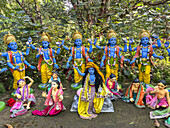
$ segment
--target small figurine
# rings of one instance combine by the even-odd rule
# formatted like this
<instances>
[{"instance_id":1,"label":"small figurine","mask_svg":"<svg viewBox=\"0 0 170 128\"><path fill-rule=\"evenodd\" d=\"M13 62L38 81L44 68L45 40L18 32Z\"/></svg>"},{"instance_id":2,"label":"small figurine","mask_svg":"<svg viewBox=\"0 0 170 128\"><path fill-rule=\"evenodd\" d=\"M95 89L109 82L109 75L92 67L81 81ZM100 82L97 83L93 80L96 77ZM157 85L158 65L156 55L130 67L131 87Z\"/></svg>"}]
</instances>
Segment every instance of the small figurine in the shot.
<instances>
[{"instance_id":1,"label":"small figurine","mask_svg":"<svg viewBox=\"0 0 170 128\"><path fill-rule=\"evenodd\" d=\"M74 66L79 68L80 71L84 73L85 69L85 62L88 63L88 62L92 62L93 61L89 58L88 53L91 53L92 51L92 42L89 40L88 40L90 44L90 48L89 49L83 46L82 45L82 34L76 30L77 31L73 33L73 37L72 37L74 41L74 47L69 48L65 46L62 46L64 45L64 39L62 42L61 46L65 49L69 51L69 49L71 53L66 65L66 68L69 68L69 63L73 58L73 64ZM79 74L75 68L74 69L74 76L75 84L71 86L76 89L79 85L78 84L82 79L83 77L80 75Z\"/></svg>"},{"instance_id":2,"label":"small figurine","mask_svg":"<svg viewBox=\"0 0 170 128\"><path fill-rule=\"evenodd\" d=\"M132 64L132 69L134 68L136 59L137 59L139 63L138 62L139 78L140 82L144 82L144 83L148 84L150 83L150 79L151 65L155 66L154 65L154 64L152 60L152 56L156 58L162 59L165 57L156 55L153 49L156 48L161 47L161 43L159 38L157 37L153 37L157 39L157 44L155 45L149 44L152 42L149 42L150 34L148 31L144 30L140 32L139 37L141 41L139 46L136 47L132 49L131 46L131 45L133 41L133 39L130 39L129 50L130 51L136 51L136 53L131 62L129 63Z\"/></svg>"},{"instance_id":3,"label":"small figurine","mask_svg":"<svg viewBox=\"0 0 170 128\"><path fill-rule=\"evenodd\" d=\"M105 98L108 96L109 92L104 83L105 82L104 77L104 76L99 69L99 67L92 62L88 62L86 67L86 71L83 73L78 69L79 68L74 66L74 67L78 72L79 74L83 76L83 88L80 93L78 104L78 112L80 116L80 118L86 119L90 119L98 117L96 116L98 115L94 113L100 113L102 109Z\"/></svg>"},{"instance_id":4,"label":"small figurine","mask_svg":"<svg viewBox=\"0 0 170 128\"><path fill-rule=\"evenodd\" d=\"M10 111L10 112L14 113L9 117L16 117L18 115L22 115L26 113L28 109L29 110L30 109L30 105L33 104L37 103L36 102L34 95L31 93L30 95L30 88L32 85L34 81L34 80L27 76L25 77L23 78L25 79L20 79L17 83L18 87L18 88L15 95L13 96L17 97L17 101L16 102L13 106ZM31 82L27 85L25 81L26 78L28 78ZM26 106L26 109L23 107Z\"/></svg>"},{"instance_id":5,"label":"small figurine","mask_svg":"<svg viewBox=\"0 0 170 128\"><path fill-rule=\"evenodd\" d=\"M63 102L62 104L63 96L63 91L58 80L53 80L52 82L52 86L49 92L48 93L47 95L45 91L44 93L43 91L42 96L46 98L46 100L44 105L47 106L43 111L35 110L31 113L34 115L45 116L49 115L50 116L55 115L59 113L63 110Z\"/></svg>"},{"instance_id":6,"label":"small figurine","mask_svg":"<svg viewBox=\"0 0 170 128\"><path fill-rule=\"evenodd\" d=\"M161 107L166 108L170 105L169 91L166 89L167 86L165 81L163 80L161 80L158 84L158 85L153 88L149 87L146 89L147 96L146 97L146 103L148 106L149 107L153 109ZM156 94L154 95L150 95L150 93L152 94Z\"/></svg>"},{"instance_id":7,"label":"small figurine","mask_svg":"<svg viewBox=\"0 0 170 128\"><path fill-rule=\"evenodd\" d=\"M25 60L24 55L28 55L29 53L30 47L31 46L27 45L27 49L26 52L22 52L18 50L17 51L18 47L16 41L16 40L15 36L9 33L8 34L4 36L4 43L8 45L8 49L7 49L8 51L4 53L0 53L0 55L7 58L7 65L9 66L14 78L13 88L16 89L18 88L17 83L19 79L23 79L25 76L25 70L26 66L25 65L29 66L32 69L36 69L36 67L32 66Z\"/></svg>"},{"instance_id":8,"label":"small figurine","mask_svg":"<svg viewBox=\"0 0 170 128\"><path fill-rule=\"evenodd\" d=\"M58 76L58 72L56 71L51 72L53 73L50 79L49 80L48 84L47 85L47 92L51 89L51 85L52 81L57 80L59 81L60 85L63 90L67 88L63 88L63 86L59 77Z\"/></svg>"},{"instance_id":9,"label":"small figurine","mask_svg":"<svg viewBox=\"0 0 170 128\"><path fill-rule=\"evenodd\" d=\"M139 79L135 78L137 79L134 79L132 84L130 85L126 91L125 96L123 99L122 97L123 101L128 102L134 102L135 105L140 108L145 108L144 101L143 103L144 94L145 94L143 85L140 83Z\"/></svg>"},{"instance_id":10,"label":"small figurine","mask_svg":"<svg viewBox=\"0 0 170 128\"><path fill-rule=\"evenodd\" d=\"M59 46L56 52L54 49L50 48L50 43L51 39L49 34L43 32L42 35L40 42L42 42L42 48L36 48L32 43L32 39L30 38L29 42L33 50L34 50L38 51L38 53L36 57L37 58L39 58L38 64L37 69L38 67L39 72L41 72L41 76L42 84L40 86L41 88L45 88L48 81L51 77L53 68L57 68L57 69L59 68L57 64L56 63L55 54L59 55L58 54L60 53L60 49Z\"/></svg>"},{"instance_id":11,"label":"small figurine","mask_svg":"<svg viewBox=\"0 0 170 128\"><path fill-rule=\"evenodd\" d=\"M119 98L122 98L123 97L122 90L121 90L119 85L116 80L116 76L113 74L112 73L106 81L106 86L112 94L111 97L110 95L111 100L115 100Z\"/></svg>"},{"instance_id":12,"label":"small figurine","mask_svg":"<svg viewBox=\"0 0 170 128\"><path fill-rule=\"evenodd\" d=\"M112 30L109 30L107 34L108 44L107 46L103 46L101 47L97 45L96 44L97 41L94 42L94 44L98 49L102 49L104 50L104 54L101 61L100 67L103 67L105 63L106 65L106 80L111 74L111 73L116 75L116 80L118 80L118 74L119 62L119 58L121 63L120 65L122 66L120 66L122 69L123 65L123 62L126 61L130 62L130 60L128 59L124 59L124 56L121 56L122 47L121 49L120 47L116 45L117 41L116 35L117 36L116 32ZM128 40L124 39L124 43L125 43L123 52L126 52L127 50L127 41Z\"/></svg>"}]
</instances>

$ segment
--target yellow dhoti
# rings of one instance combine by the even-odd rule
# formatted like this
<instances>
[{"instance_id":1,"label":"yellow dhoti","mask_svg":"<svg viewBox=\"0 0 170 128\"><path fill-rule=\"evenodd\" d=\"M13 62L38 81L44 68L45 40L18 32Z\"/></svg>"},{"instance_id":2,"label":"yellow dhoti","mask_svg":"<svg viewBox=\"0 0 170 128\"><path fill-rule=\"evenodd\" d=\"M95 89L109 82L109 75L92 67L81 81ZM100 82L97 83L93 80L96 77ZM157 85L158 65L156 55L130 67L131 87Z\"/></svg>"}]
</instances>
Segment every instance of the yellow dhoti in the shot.
<instances>
[{"instance_id":1,"label":"yellow dhoti","mask_svg":"<svg viewBox=\"0 0 170 128\"><path fill-rule=\"evenodd\" d=\"M17 82L19 81L17 80L23 79L25 76L25 70L23 71L13 70L13 75L14 79L13 88L16 89L18 88Z\"/></svg>"},{"instance_id":2,"label":"yellow dhoti","mask_svg":"<svg viewBox=\"0 0 170 128\"><path fill-rule=\"evenodd\" d=\"M116 81L118 78L118 64L115 64L116 69L115 67L115 69L110 68L110 67L107 63L106 66L106 79L112 74L114 74L116 77Z\"/></svg>"},{"instance_id":3,"label":"yellow dhoti","mask_svg":"<svg viewBox=\"0 0 170 128\"><path fill-rule=\"evenodd\" d=\"M151 66L150 65L146 65L145 67L145 71L143 73L141 70L141 64L138 64L139 75L139 79L141 82L145 82L147 84L151 83L150 82L150 78Z\"/></svg>"},{"instance_id":4,"label":"yellow dhoti","mask_svg":"<svg viewBox=\"0 0 170 128\"><path fill-rule=\"evenodd\" d=\"M80 75L74 67L74 77L75 83L79 83L83 78L84 77ZM82 64L81 66L81 70L80 70L83 74L85 71L85 64ZM75 66L75 65L74 64L74 66Z\"/></svg>"},{"instance_id":5,"label":"yellow dhoti","mask_svg":"<svg viewBox=\"0 0 170 128\"><path fill-rule=\"evenodd\" d=\"M48 65L47 63L43 63L41 66L41 79L43 84L46 84L50 78L51 78L52 74L53 65Z\"/></svg>"}]
</instances>

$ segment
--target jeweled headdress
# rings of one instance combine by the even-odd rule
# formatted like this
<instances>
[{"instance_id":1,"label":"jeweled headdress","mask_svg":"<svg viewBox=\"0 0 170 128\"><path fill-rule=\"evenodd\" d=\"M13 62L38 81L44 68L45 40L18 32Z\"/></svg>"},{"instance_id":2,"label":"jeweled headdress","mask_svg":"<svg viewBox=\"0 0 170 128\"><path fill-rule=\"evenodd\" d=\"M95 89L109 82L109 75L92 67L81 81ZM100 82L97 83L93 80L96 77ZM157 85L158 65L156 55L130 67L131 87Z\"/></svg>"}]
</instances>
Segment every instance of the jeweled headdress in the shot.
<instances>
[{"instance_id":1,"label":"jeweled headdress","mask_svg":"<svg viewBox=\"0 0 170 128\"><path fill-rule=\"evenodd\" d=\"M82 34L76 30L76 32L74 32L72 37L74 41L75 40L78 39L82 39Z\"/></svg>"},{"instance_id":2,"label":"jeweled headdress","mask_svg":"<svg viewBox=\"0 0 170 128\"><path fill-rule=\"evenodd\" d=\"M112 29L108 31L107 36L108 41L109 39L115 37L116 39L117 33L113 30Z\"/></svg>"},{"instance_id":3,"label":"jeweled headdress","mask_svg":"<svg viewBox=\"0 0 170 128\"><path fill-rule=\"evenodd\" d=\"M16 42L16 39L14 35L13 36L10 32L4 36L4 43L8 45L10 42Z\"/></svg>"},{"instance_id":4,"label":"jeweled headdress","mask_svg":"<svg viewBox=\"0 0 170 128\"><path fill-rule=\"evenodd\" d=\"M146 37L150 38L150 34L149 31L145 30L142 30L139 34L139 38L142 39L140 38Z\"/></svg>"},{"instance_id":5,"label":"jeweled headdress","mask_svg":"<svg viewBox=\"0 0 170 128\"><path fill-rule=\"evenodd\" d=\"M48 33L44 33L43 31L42 36L40 42L45 41L50 42L51 40L50 35Z\"/></svg>"}]
</instances>

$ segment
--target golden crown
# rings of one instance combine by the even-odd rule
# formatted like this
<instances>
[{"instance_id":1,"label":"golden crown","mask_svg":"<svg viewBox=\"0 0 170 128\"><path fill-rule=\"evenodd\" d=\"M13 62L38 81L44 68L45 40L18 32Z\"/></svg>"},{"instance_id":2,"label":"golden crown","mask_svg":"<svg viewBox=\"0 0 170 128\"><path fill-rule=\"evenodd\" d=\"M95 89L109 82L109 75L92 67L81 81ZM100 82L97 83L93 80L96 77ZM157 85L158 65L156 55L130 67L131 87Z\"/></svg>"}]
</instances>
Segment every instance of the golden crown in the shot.
<instances>
[{"instance_id":1,"label":"golden crown","mask_svg":"<svg viewBox=\"0 0 170 128\"><path fill-rule=\"evenodd\" d=\"M50 42L51 40L50 35L48 33L44 33L43 31L42 36L40 42L45 41Z\"/></svg>"},{"instance_id":2,"label":"golden crown","mask_svg":"<svg viewBox=\"0 0 170 128\"><path fill-rule=\"evenodd\" d=\"M75 40L78 39L82 39L82 34L76 30L76 32L74 32L72 37L74 41Z\"/></svg>"},{"instance_id":3,"label":"golden crown","mask_svg":"<svg viewBox=\"0 0 170 128\"><path fill-rule=\"evenodd\" d=\"M150 34L149 31L145 30L142 30L139 34L139 38L142 39L140 38L146 37L150 38Z\"/></svg>"},{"instance_id":4,"label":"golden crown","mask_svg":"<svg viewBox=\"0 0 170 128\"><path fill-rule=\"evenodd\" d=\"M11 42L16 42L16 39L14 35L12 35L9 31L8 34L7 33L4 37L4 42L5 44L9 44Z\"/></svg>"},{"instance_id":5,"label":"golden crown","mask_svg":"<svg viewBox=\"0 0 170 128\"><path fill-rule=\"evenodd\" d=\"M108 31L107 36L108 41L109 39L115 37L116 39L117 33L113 30L112 29Z\"/></svg>"}]
</instances>

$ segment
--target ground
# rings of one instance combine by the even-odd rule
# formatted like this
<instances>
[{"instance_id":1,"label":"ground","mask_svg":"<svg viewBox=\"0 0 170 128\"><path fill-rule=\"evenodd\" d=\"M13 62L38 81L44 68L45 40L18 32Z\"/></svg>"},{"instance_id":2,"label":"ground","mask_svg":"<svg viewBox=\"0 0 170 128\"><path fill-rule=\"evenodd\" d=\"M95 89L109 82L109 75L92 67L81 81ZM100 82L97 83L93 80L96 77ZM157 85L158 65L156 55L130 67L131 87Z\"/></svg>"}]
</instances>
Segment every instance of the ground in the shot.
<instances>
[{"instance_id":1,"label":"ground","mask_svg":"<svg viewBox=\"0 0 170 128\"><path fill-rule=\"evenodd\" d=\"M59 114L55 116L50 117L50 116L45 117L37 116L32 115L32 111L36 109L42 110L42 109L46 107L43 105L45 100L46 99L41 96L42 90L37 89L38 85L39 84L33 84L32 87L34 90L34 94L36 98L37 102L25 115L19 116L15 118L10 118L10 107L6 107L3 111L0 112L0 128L5 128L4 124L10 124L14 126L14 128L153 128L154 126L154 120L149 119L149 112L152 110L147 107L144 109L140 109L134 106L133 104L124 102L120 99L116 101L113 101L114 108L115 112L113 113L100 113L96 119L88 120L84 120L80 118L79 117L77 113L70 112L70 110L73 100L74 94L75 96L76 91L71 89L70 87L71 83L66 83L62 85L68 89L64 91L64 100L63 102L67 110L62 112ZM6 92L2 94L0 94L0 97L1 101L7 101L10 97L12 90ZM123 90L125 93L127 86L130 84L125 82L120 84L123 86ZM165 121L165 119L159 120L159 121L161 125L161 128L164 128L163 121Z\"/></svg>"}]
</instances>

